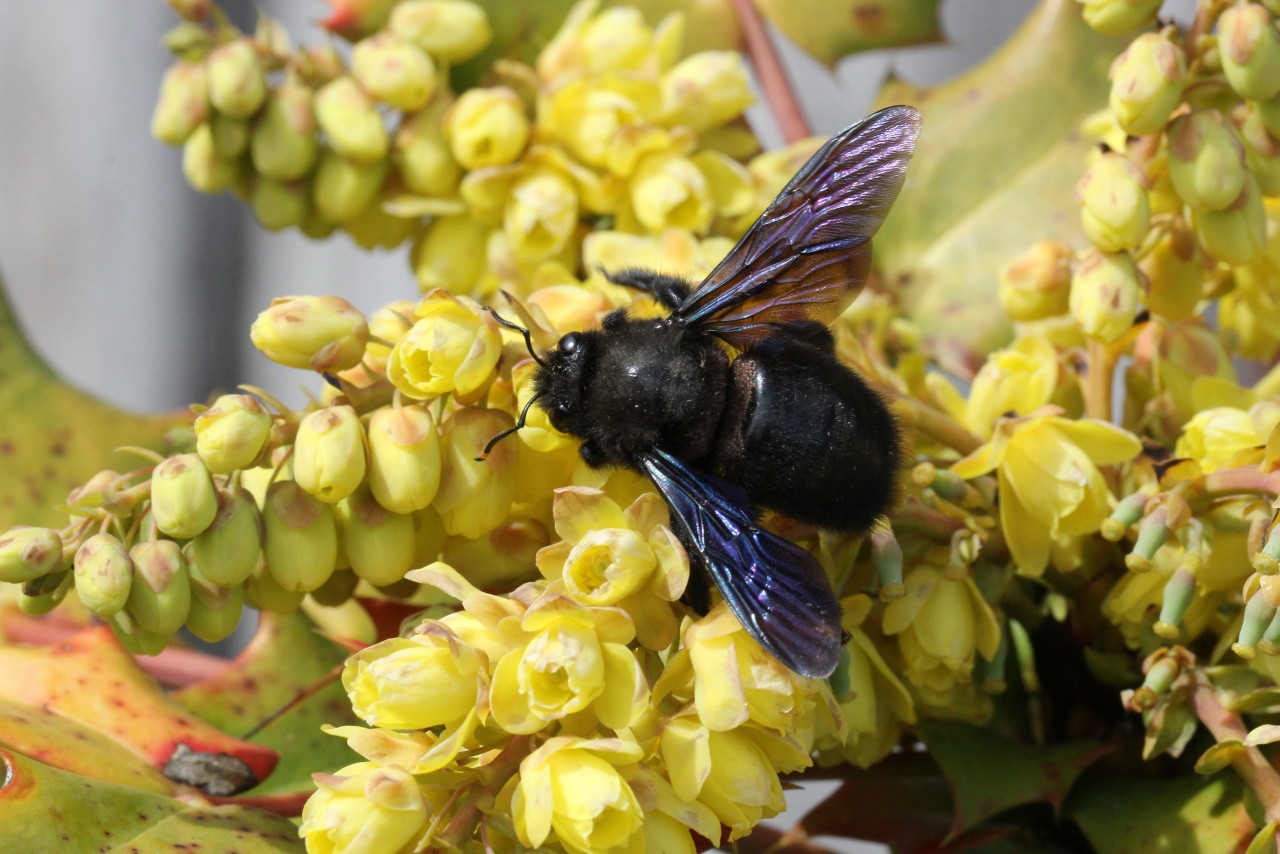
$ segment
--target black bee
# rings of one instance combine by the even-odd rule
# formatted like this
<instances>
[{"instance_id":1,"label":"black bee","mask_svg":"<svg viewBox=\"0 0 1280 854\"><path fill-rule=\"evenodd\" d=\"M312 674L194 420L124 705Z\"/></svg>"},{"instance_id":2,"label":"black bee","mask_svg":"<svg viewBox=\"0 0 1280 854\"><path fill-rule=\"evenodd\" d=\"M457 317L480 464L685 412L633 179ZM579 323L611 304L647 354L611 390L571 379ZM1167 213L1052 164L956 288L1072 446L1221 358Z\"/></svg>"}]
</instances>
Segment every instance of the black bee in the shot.
<instances>
[{"instance_id":1,"label":"black bee","mask_svg":"<svg viewBox=\"0 0 1280 854\"><path fill-rule=\"evenodd\" d=\"M606 275L613 281L650 294L671 313L662 319L632 318L624 308L605 316L601 329L567 333L540 363L534 397L557 429L582 439L581 456L592 467L623 466L649 475L669 505L675 529L695 563L702 565L746 630L785 665L805 676L827 677L838 664L842 639L839 606L823 568L809 552L758 527L754 507L767 508L826 529L863 533L888 509L902 456L899 430L881 397L856 373L838 360L829 325L862 289L871 266L871 241L900 190L919 129L919 114L908 106L883 109L835 136L812 157L713 272L696 288L677 278L635 268ZM690 604L704 613L709 603L705 582Z\"/></svg>"}]
</instances>

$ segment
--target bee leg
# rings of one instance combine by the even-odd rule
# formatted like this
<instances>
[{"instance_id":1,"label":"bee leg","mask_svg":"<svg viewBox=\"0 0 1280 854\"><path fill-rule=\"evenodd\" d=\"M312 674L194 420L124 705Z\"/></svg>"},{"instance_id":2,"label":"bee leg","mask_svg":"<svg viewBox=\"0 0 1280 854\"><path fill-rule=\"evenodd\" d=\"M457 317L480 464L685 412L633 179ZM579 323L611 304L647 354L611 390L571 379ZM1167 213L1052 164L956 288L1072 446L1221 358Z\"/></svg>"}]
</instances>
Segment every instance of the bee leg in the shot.
<instances>
[{"instance_id":1,"label":"bee leg","mask_svg":"<svg viewBox=\"0 0 1280 854\"><path fill-rule=\"evenodd\" d=\"M600 270L605 278L612 283L649 293L662 305L671 310L675 309L690 295L690 287L688 283L677 277L660 274L653 271L640 268L627 268L619 271Z\"/></svg>"},{"instance_id":2,"label":"bee leg","mask_svg":"<svg viewBox=\"0 0 1280 854\"><path fill-rule=\"evenodd\" d=\"M579 454L585 463L592 468L600 468L606 466L608 462L607 458L603 451L592 441L588 440L579 447Z\"/></svg>"}]
</instances>

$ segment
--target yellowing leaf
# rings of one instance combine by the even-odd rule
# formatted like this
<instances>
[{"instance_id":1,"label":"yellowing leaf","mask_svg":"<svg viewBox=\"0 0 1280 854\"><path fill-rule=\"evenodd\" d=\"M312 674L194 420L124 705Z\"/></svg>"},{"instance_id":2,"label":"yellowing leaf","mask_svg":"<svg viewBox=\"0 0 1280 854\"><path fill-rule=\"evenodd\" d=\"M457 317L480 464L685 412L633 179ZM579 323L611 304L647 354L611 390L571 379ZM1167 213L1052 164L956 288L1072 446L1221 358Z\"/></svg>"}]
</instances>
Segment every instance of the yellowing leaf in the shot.
<instances>
[{"instance_id":1,"label":"yellowing leaf","mask_svg":"<svg viewBox=\"0 0 1280 854\"><path fill-rule=\"evenodd\" d=\"M762 14L793 41L811 55L831 67L844 56L867 50L932 43L943 40L938 23L938 0L753 0Z\"/></svg>"}]
</instances>

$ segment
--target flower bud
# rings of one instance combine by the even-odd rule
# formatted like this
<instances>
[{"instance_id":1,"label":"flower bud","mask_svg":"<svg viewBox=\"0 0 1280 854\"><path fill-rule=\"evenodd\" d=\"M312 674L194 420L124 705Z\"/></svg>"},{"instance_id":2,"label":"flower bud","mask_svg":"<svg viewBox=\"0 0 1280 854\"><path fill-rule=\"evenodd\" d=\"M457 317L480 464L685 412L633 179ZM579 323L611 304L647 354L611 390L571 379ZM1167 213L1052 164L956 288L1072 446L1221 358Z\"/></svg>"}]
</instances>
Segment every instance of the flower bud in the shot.
<instances>
[{"instance_id":1,"label":"flower bud","mask_svg":"<svg viewBox=\"0 0 1280 854\"><path fill-rule=\"evenodd\" d=\"M265 529L265 552L268 569L279 584L287 590L314 590L323 584L334 570L337 558L337 532L332 508L311 496L293 481L276 481L268 490L262 515Z\"/></svg>"},{"instance_id":2,"label":"flower bud","mask_svg":"<svg viewBox=\"0 0 1280 854\"><path fill-rule=\"evenodd\" d=\"M395 135L392 158L405 185L416 194L432 197L444 197L456 192L462 173L445 140L441 125L442 117L450 104L445 98L437 98L431 105L416 113L405 117Z\"/></svg>"},{"instance_id":3,"label":"flower bud","mask_svg":"<svg viewBox=\"0 0 1280 854\"><path fill-rule=\"evenodd\" d=\"M168 536L181 539L194 537L209 526L217 512L218 502L208 469L197 454L184 454L169 458L155 468L152 475L151 498L152 515L160 531Z\"/></svg>"},{"instance_id":4,"label":"flower bud","mask_svg":"<svg viewBox=\"0 0 1280 854\"><path fill-rule=\"evenodd\" d=\"M1081 0L1084 6L1083 15L1084 19L1095 31L1107 35L1124 35L1152 20L1162 4L1162 0Z\"/></svg>"},{"instance_id":5,"label":"flower bud","mask_svg":"<svg viewBox=\"0 0 1280 854\"><path fill-rule=\"evenodd\" d=\"M1142 293L1140 274L1131 256L1126 253L1104 253L1090 249L1077 261L1072 280L1069 304L1070 312L1085 333L1104 342L1114 341L1127 331L1132 325Z\"/></svg>"},{"instance_id":6,"label":"flower bud","mask_svg":"<svg viewBox=\"0 0 1280 854\"><path fill-rule=\"evenodd\" d=\"M1076 195L1082 205L1081 220L1085 235L1102 252L1117 252L1136 247L1147 233L1150 223L1149 205L1141 170L1121 154L1108 153L1103 155L1089 167L1077 184Z\"/></svg>"},{"instance_id":7,"label":"flower bud","mask_svg":"<svg viewBox=\"0 0 1280 854\"><path fill-rule=\"evenodd\" d=\"M447 536L438 511L432 506L413 514L416 542L415 546L414 567L426 566L440 558Z\"/></svg>"},{"instance_id":8,"label":"flower bud","mask_svg":"<svg viewBox=\"0 0 1280 854\"><path fill-rule=\"evenodd\" d=\"M512 163L522 152L529 137L530 124L522 102L515 92L505 87L472 89L465 92L450 109L445 116L443 128L455 159L468 170Z\"/></svg>"},{"instance_id":9,"label":"flower bud","mask_svg":"<svg viewBox=\"0 0 1280 854\"><path fill-rule=\"evenodd\" d=\"M312 200L321 219L332 224L340 224L351 221L373 202L385 182L388 170L388 163L382 160L372 163L358 163L347 159L333 151L327 149L321 156L313 181Z\"/></svg>"},{"instance_id":10,"label":"flower bud","mask_svg":"<svg viewBox=\"0 0 1280 854\"><path fill-rule=\"evenodd\" d=\"M408 0L398 4L391 14L387 29L397 37L412 42L432 56L450 63L462 62L472 57L485 47L492 37L492 31L483 10L474 3L463 0Z\"/></svg>"},{"instance_id":11,"label":"flower bud","mask_svg":"<svg viewBox=\"0 0 1280 854\"><path fill-rule=\"evenodd\" d=\"M273 231L299 226L304 222L310 210L310 201L308 188L304 182L281 183L270 179L259 177L255 184L250 200L250 204L255 217L264 228Z\"/></svg>"},{"instance_id":12,"label":"flower bud","mask_svg":"<svg viewBox=\"0 0 1280 854\"><path fill-rule=\"evenodd\" d=\"M465 294L471 290L485 267L488 230L470 215L437 217L411 250L411 261L419 285L424 292L440 289L459 294Z\"/></svg>"},{"instance_id":13,"label":"flower bud","mask_svg":"<svg viewBox=\"0 0 1280 854\"><path fill-rule=\"evenodd\" d=\"M536 262L549 259L562 251L578 225L578 196L572 184L556 170L538 169L519 179L513 184L504 209L504 230L517 258L523 261Z\"/></svg>"},{"instance_id":14,"label":"flower bud","mask_svg":"<svg viewBox=\"0 0 1280 854\"><path fill-rule=\"evenodd\" d=\"M46 575L23 585L20 589L18 604L22 613L32 616L41 616L50 612L60 605L73 585L73 573L70 569Z\"/></svg>"},{"instance_id":15,"label":"flower bud","mask_svg":"<svg viewBox=\"0 0 1280 854\"><path fill-rule=\"evenodd\" d=\"M664 120L669 124L682 125L701 132L736 118L754 101L742 56L735 51L703 51L689 56L663 75L661 83Z\"/></svg>"},{"instance_id":16,"label":"flower bud","mask_svg":"<svg viewBox=\"0 0 1280 854\"><path fill-rule=\"evenodd\" d=\"M1137 136L1155 133L1163 128L1173 110L1181 101L1187 71L1185 55L1179 47L1156 33L1147 33L1139 36L1113 63L1110 69L1111 86L1109 99L1110 109L1125 133Z\"/></svg>"},{"instance_id":17,"label":"flower bud","mask_svg":"<svg viewBox=\"0 0 1280 854\"><path fill-rule=\"evenodd\" d=\"M328 607L337 607L350 599L361 581L354 573L347 569L336 569L321 587L309 592L310 597L321 605Z\"/></svg>"},{"instance_id":18,"label":"flower bud","mask_svg":"<svg viewBox=\"0 0 1280 854\"><path fill-rule=\"evenodd\" d=\"M293 457L294 477L299 486L325 503L334 504L351 494L364 479L366 467L364 430L352 406L333 406L307 414L299 424Z\"/></svg>"},{"instance_id":19,"label":"flower bud","mask_svg":"<svg viewBox=\"0 0 1280 854\"><path fill-rule=\"evenodd\" d=\"M1143 302L1150 310L1170 320L1183 320L1192 316L1201 298L1204 272L1194 236L1182 221L1178 219L1169 232L1161 238L1139 265L1148 283L1148 290Z\"/></svg>"},{"instance_id":20,"label":"flower bud","mask_svg":"<svg viewBox=\"0 0 1280 854\"><path fill-rule=\"evenodd\" d=\"M1071 275L1071 250L1063 244L1051 241L1042 241L1033 245L1025 252L1002 267L998 275L999 298L1004 309L1012 320L1022 322L1038 320L1067 313Z\"/></svg>"},{"instance_id":21,"label":"flower bud","mask_svg":"<svg viewBox=\"0 0 1280 854\"><path fill-rule=\"evenodd\" d=\"M190 136L184 145L183 154L183 172L190 185L195 189L205 194L216 194L231 187L240 176L240 165L237 160L220 157L217 152L210 125L206 123L199 126Z\"/></svg>"},{"instance_id":22,"label":"flower bud","mask_svg":"<svg viewBox=\"0 0 1280 854\"><path fill-rule=\"evenodd\" d=\"M375 98L396 109L410 112L422 109L430 100L436 88L436 70L431 58L417 45L384 32L358 42L352 52L352 67L355 78L364 89Z\"/></svg>"},{"instance_id":23,"label":"flower bud","mask_svg":"<svg viewBox=\"0 0 1280 854\"><path fill-rule=\"evenodd\" d=\"M317 788L304 805L299 833L306 841L307 850L343 854L395 852L405 849L426 824L428 814L421 791L414 777L398 765L380 766L371 762L360 762L340 769L336 774L315 774L314 778Z\"/></svg>"},{"instance_id":24,"label":"flower bud","mask_svg":"<svg viewBox=\"0 0 1280 854\"><path fill-rule=\"evenodd\" d=\"M186 626L197 638L212 643L224 639L232 634L239 623L243 610L244 586L222 587L204 578L197 563L192 560L189 552L184 552L187 562L191 594Z\"/></svg>"},{"instance_id":25,"label":"flower bud","mask_svg":"<svg viewBox=\"0 0 1280 854\"><path fill-rule=\"evenodd\" d=\"M123 608L128 599L133 576L133 565L128 553L118 539L113 535L102 533L90 537L76 553L74 560L74 579L77 595L85 606L97 616L108 618Z\"/></svg>"},{"instance_id":26,"label":"flower bud","mask_svg":"<svg viewBox=\"0 0 1280 854\"><path fill-rule=\"evenodd\" d=\"M315 163L317 154L316 123L313 106L313 94L309 87L290 76L276 89L272 91L261 116L254 127L250 144L250 151L254 168L264 177L278 181L292 181L304 177Z\"/></svg>"},{"instance_id":27,"label":"flower bud","mask_svg":"<svg viewBox=\"0 0 1280 854\"><path fill-rule=\"evenodd\" d=\"M289 591L282 587L268 569L265 560L261 560L245 586L246 595L253 606L263 611L285 614L295 612L308 594L304 591Z\"/></svg>"},{"instance_id":28,"label":"flower bud","mask_svg":"<svg viewBox=\"0 0 1280 854\"><path fill-rule=\"evenodd\" d=\"M212 4L210 0L166 0L169 6L186 20L199 22L204 20L209 16Z\"/></svg>"},{"instance_id":29,"label":"flower bud","mask_svg":"<svg viewBox=\"0 0 1280 854\"><path fill-rule=\"evenodd\" d=\"M134 619L127 609L122 609L114 614L107 623L118 641L132 656L145 655L152 656L160 654L168 645L169 636L147 631Z\"/></svg>"},{"instance_id":30,"label":"flower bud","mask_svg":"<svg viewBox=\"0 0 1280 854\"><path fill-rule=\"evenodd\" d=\"M538 551L550 544L550 537L543 524L533 519L521 517L512 517L500 524L485 536L475 539L463 537L443 537L443 527L439 528L444 546L436 546L435 553L428 556L427 564L438 558L454 568L473 584L482 589L500 589L527 578L530 567L535 565ZM415 554L414 566L427 565Z\"/></svg>"},{"instance_id":31,"label":"flower bud","mask_svg":"<svg viewBox=\"0 0 1280 854\"><path fill-rule=\"evenodd\" d=\"M1193 222L1197 238L1201 246L1218 261L1233 265L1247 264L1262 251L1266 241L1266 215L1260 188L1252 175L1246 175L1243 189L1237 199L1228 207L1221 210L1198 211L1194 213Z\"/></svg>"},{"instance_id":32,"label":"flower bud","mask_svg":"<svg viewBox=\"0 0 1280 854\"><path fill-rule=\"evenodd\" d=\"M415 536L412 516L392 512L382 507L367 488L361 488L341 502L335 510L341 538L353 572L361 578L377 586L392 584L402 579L405 573L414 568Z\"/></svg>"},{"instance_id":33,"label":"flower bud","mask_svg":"<svg viewBox=\"0 0 1280 854\"><path fill-rule=\"evenodd\" d=\"M496 322L470 298L454 296L443 290L433 290L425 296L415 311L416 323L393 348L387 367L387 378L404 394L417 399L427 399L451 392L463 398L473 398L492 380L502 351L502 341Z\"/></svg>"},{"instance_id":34,"label":"flower bud","mask_svg":"<svg viewBox=\"0 0 1280 854\"><path fill-rule=\"evenodd\" d=\"M469 407L455 411L443 425L442 440L443 468L440 489L433 505L439 512L446 532L451 535L477 538L494 529L507 518L516 493L516 466L519 442L507 441L498 443L484 462L477 460L486 445L496 434L513 426L514 420L506 412Z\"/></svg>"},{"instance_id":35,"label":"flower bud","mask_svg":"<svg viewBox=\"0 0 1280 854\"><path fill-rule=\"evenodd\" d=\"M1280 93L1280 37L1270 12L1258 3L1239 3L1225 8L1218 22L1218 45L1223 71L1231 87L1244 98L1257 101L1265 101Z\"/></svg>"},{"instance_id":36,"label":"flower bud","mask_svg":"<svg viewBox=\"0 0 1280 854\"><path fill-rule=\"evenodd\" d=\"M335 296L297 296L275 298L269 308L260 314L252 326L250 334L253 344L271 360L286 366L323 372L342 371L360 363L368 338L368 326L363 314L345 300Z\"/></svg>"},{"instance_id":37,"label":"flower bud","mask_svg":"<svg viewBox=\"0 0 1280 854\"><path fill-rule=\"evenodd\" d=\"M209 100L218 111L231 118L246 118L254 114L266 99L267 87L264 72L256 52L248 39L238 39L214 49L206 59Z\"/></svg>"},{"instance_id":38,"label":"flower bud","mask_svg":"<svg viewBox=\"0 0 1280 854\"><path fill-rule=\"evenodd\" d=\"M315 96L315 113L319 125L326 135L335 152L352 160L363 163L378 161L386 157L388 146L388 139L382 119L373 101L353 78L344 76L330 82L320 89Z\"/></svg>"},{"instance_id":39,"label":"flower bud","mask_svg":"<svg viewBox=\"0 0 1280 854\"><path fill-rule=\"evenodd\" d=\"M135 569L135 576L129 592L127 606L129 614L142 630L168 637L182 627L189 613L191 596L188 572L180 547L171 540L137 542L129 552Z\"/></svg>"},{"instance_id":40,"label":"flower bud","mask_svg":"<svg viewBox=\"0 0 1280 854\"><path fill-rule=\"evenodd\" d=\"M162 80L160 93L151 119L151 132L155 138L170 145L182 145L208 117L208 97L204 65L179 62L167 70Z\"/></svg>"},{"instance_id":41,"label":"flower bud","mask_svg":"<svg viewBox=\"0 0 1280 854\"><path fill-rule=\"evenodd\" d=\"M1236 202L1242 191L1247 173L1243 145L1220 113L1210 110L1203 110L1191 114L1181 115L1171 123L1168 134L1169 170L1175 191L1189 206L1198 211L1222 209Z\"/></svg>"},{"instance_id":42,"label":"flower bud","mask_svg":"<svg viewBox=\"0 0 1280 854\"><path fill-rule=\"evenodd\" d=\"M259 457L270 435L272 418L256 397L244 394L221 395L210 408L195 418L196 450L210 471L217 474L229 474L237 470L249 467Z\"/></svg>"},{"instance_id":43,"label":"flower bud","mask_svg":"<svg viewBox=\"0 0 1280 854\"><path fill-rule=\"evenodd\" d=\"M238 488L217 490L218 510L210 526L194 538L191 543L194 558L200 567L204 577L213 583L228 587L240 584L248 578L258 561L262 543L262 525L256 503L246 489Z\"/></svg>"},{"instance_id":44,"label":"flower bud","mask_svg":"<svg viewBox=\"0 0 1280 854\"><path fill-rule=\"evenodd\" d=\"M395 513L406 514L427 507L435 497L439 485L441 469L439 433L430 412L423 405L379 409L372 414L368 429L369 451L369 482L372 493L380 505Z\"/></svg>"},{"instance_id":45,"label":"flower bud","mask_svg":"<svg viewBox=\"0 0 1280 854\"><path fill-rule=\"evenodd\" d=\"M57 569L62 559L63 542L58 532L51 529L38 527L16 526L0 536L0 582L22 584L50 573Z\"/></svg>"},{"instance_id":46,"label":"flower bud","mask_svg":"<svg viewBox=\"0 0 1280 854\"><path fill-rule=\"evenodd\" d=\"M1262 119L1262 115L1255 105L1241 127L1241 134L1246 148L1246 160L1250 173L1257 179L1262 195L1268 197L1280 196L1280 138L1269 131Z\"/></svg>"}]
</instances>

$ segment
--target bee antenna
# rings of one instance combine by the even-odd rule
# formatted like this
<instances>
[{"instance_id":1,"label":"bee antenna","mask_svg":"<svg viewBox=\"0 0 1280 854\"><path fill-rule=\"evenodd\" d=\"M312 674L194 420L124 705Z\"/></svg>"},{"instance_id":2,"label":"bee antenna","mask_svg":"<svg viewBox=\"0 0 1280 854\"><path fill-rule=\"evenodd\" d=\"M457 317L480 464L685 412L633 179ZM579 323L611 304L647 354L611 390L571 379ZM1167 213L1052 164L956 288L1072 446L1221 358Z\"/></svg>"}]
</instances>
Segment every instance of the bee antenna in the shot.
<instances>
[{"instance_id":1,"label":"bee antenna","mask_svg":"<svg viewBox=\"0 0 1280 854\"><path fill-rule=\"evenodd\" d=\"M495 446L504 438L515 433L526 425L526 421L529 410L533 405L543 394L539 393L534 395L524 406L516 423L513 427L503 431L496 435L487 443L481 456L474 459L477 461L485 461L488 457Z\"/></svg>"},{"instance_id":2,"label":"bee antenna","mask_svg":"<svg viewBox=\"0 0 1280 854\"><path fill-rule=\"evenodd\" d=\"M537 354L532 343L530 330L513 323L507 320L498 314L496 310L488 306L484 306L483 309L491 314L499 325L519 332L523 335L529 353L536 363L545 368L546 364Z\"/></svg>"}]
</instances>

